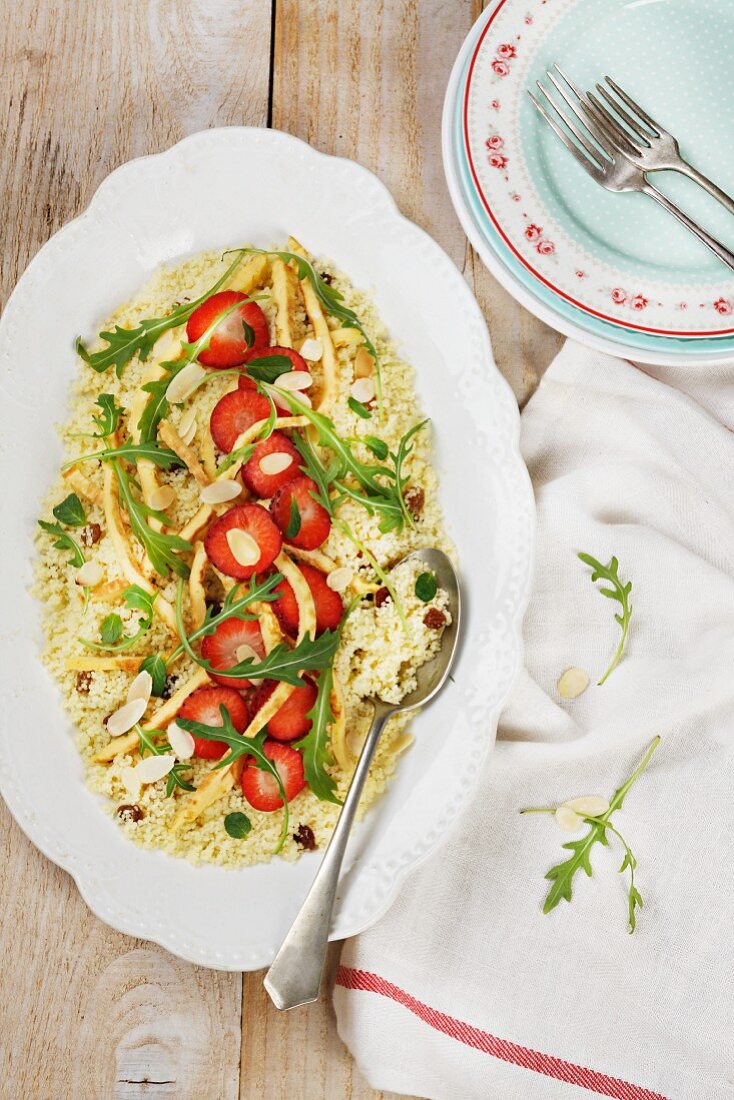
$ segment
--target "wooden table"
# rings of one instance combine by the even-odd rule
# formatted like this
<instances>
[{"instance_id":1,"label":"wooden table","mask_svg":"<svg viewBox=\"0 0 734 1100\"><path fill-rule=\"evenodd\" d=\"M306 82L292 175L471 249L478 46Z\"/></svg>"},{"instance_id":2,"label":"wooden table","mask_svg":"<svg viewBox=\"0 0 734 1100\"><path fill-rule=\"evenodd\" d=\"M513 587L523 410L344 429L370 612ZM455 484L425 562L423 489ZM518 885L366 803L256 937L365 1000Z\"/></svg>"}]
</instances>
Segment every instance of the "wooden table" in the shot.
<instances>
[{"instance_id":1,"label":"wooden table","mask_svg":"<svg viewBox=\"0 0 734 1100\"><path fill-rule=\"evenodd\" d=\"M483 5L475 0L152 0L28 0L5 6L2 42L3 102L3 301L35 251L61 225L81 211L109 171L134 156L161 151L191 132L218 125L272 126L291 132L329 153L354 158L377 173L391 190L404 213L431 233L464 271L486 315L498 364L522 402L559 346L560 338L520 308L486 272L467 243L448 198L440 155L440 120L443 94L453 60ZM176 1100L363 1100L380 1097L362 1079L336 1034L328 996L315 1005L283 1016L275 1011L261 988L262 974L222 974L183 963L161 948L117 934L90 914L70 878L36 852L2 807L0 920L2 963L0 983L0 1095L17 1100L95 1100L170 1097Z\"/></svg>"}]
</instances>

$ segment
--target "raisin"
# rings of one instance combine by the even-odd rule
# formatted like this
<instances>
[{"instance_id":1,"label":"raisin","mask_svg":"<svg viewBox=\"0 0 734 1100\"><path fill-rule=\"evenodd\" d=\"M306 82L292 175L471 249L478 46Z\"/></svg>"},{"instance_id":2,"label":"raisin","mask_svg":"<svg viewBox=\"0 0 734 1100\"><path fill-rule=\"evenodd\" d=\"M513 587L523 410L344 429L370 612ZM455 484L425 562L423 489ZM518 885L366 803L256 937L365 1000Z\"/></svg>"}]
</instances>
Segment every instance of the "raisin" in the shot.
<instances>
[{"instance_id":1,"label":"raisin","mask_svg":"<svg viewBox=\"0 0 734 1100\"><path fill-rule=\"evenodd\" d=\"M139 822L145 816L143 811L139 806L132 804L122 804L117 809L117 814L121 819L135 822Z\"/></svg>"},{"instance_id":2,"label":"raisin","mask_svg":"<svg viewBox=\"0 0 734 1100\"><path fill-rule=\"evenodd\" d=\"M81 671L77 674L76 681L76 691L81 694L87 694L89 693L92 681L92 673L89 671Z\"/></svg>"},{"instance_id":3,"label":"raisin","mask_svg":"<svg viewBox=\"0 0 734 1100\"><path fill-rule=\"evenodd\" d=\"M374 596L374 602L376 607L381 607L390 597L389 589L383 586L377 590Z\"/></svg>"},{"instance_id":4,"label":"raisin","mask_svg":"<svg viewBox=\"0 0 734 1100\"><path fill-rule=\"evenodd\" d=\"M313 831L310 826L303 824L299 824L297 831L292 835L295 842L304 850L311 851L317 848L315 837Z\"/></svg>"},{"instance_id":5,"label":"raisin","mask_svg":"<svg viewBox=\"0 0 734 1100\"><path fill-rule=\"evenodd\" d=\"M102 527L97 523L89 523L82 528L79 534L80 542L86 547L90 547L95 544L100 540L102 533Z\"/></svg>"},{"instance_id":6,"label":"raisin","mask_svg":"<svg viewBox=\"0 0 734 1100\"><path fill-rule=\"evenodd\" d=\"M439 630L446 624L446 617L442 611L436 608L431 608L426 613L423 620L424 624L430 629Z\"/></svg>"},{"instance_id":7,"label":"raisin","mask_svg":"<svg viewBox=\"0 0 734 1100\"><path fill-rule=\"evenodd\" d=\"M321 280L330 286L333 281L333 277L330 273L326 272L321 272L320 275Z\"/></svg>"},{"instance_id":8,"label":"raisin","mask_svg":"<svg viewBox=\"0 0 734 1100\"><path fill-rule=\"evenodd\" d=\"M173 682L170 677L166 679L163 689L161 693L161 697L164 701L170 699L174 691Z\"/></svg>"},{"instance_id":9,"label":"raisin","mask_svg":"<svg viewBox=\"0 0 734 1100\"><path fill-rule=\"evenodd\" d=\"M404 494L405 503L408 509L414 518L418 518L422 513L425 501L425 494L423 489L418 487L408 487Z\"/></svg>"}]
</instances>

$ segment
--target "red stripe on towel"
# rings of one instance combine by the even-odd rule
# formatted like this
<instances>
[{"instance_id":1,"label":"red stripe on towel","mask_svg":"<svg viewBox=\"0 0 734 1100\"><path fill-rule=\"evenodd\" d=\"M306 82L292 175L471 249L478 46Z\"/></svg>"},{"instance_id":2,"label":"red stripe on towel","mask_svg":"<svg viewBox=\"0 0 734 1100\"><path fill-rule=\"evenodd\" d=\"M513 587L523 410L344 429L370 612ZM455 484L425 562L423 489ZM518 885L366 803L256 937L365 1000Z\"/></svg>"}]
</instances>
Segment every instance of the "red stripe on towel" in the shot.
<instances>
[{"instance_id":1,"label":"red stripe on towel","mask_svg":"<svg viewBox=\"0 0 734 1100\"><path fill-rule=\"evenodd\" d=\"M555 1079L569 1083L617 1100L669 1100L662 1094L551 1055L546 1054L498 1037L430 1007L402 989L378 975L367 971L340 966L336 975L336 984L350 990L368 991L388 998L403 1006L428 1025L454 1039L498 1059Z\"/></svg>"}]
</instances>

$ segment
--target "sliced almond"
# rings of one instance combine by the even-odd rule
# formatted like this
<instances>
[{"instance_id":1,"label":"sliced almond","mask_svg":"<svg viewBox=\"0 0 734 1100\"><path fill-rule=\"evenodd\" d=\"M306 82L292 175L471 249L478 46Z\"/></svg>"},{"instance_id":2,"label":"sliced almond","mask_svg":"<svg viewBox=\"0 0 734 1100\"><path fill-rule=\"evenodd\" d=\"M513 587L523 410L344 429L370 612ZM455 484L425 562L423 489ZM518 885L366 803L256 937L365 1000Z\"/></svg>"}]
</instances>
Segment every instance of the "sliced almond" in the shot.
<instances>
[{"instance_id":1,"label":"sliced almond","mask_svg":"<svg viewBox=\"0 0 734 1100\"><path fill-rule=\"evenodd\" d=\"M147 707L147 699L136 698L121 707L112 714L107 721L107 731L114 737L121 735L129 731L143 716Z\"/></svg>"},{"instance_id":2,"label":"sliced almond","mask_svg":"<svg viewBox=\"0 0 734 1100\"><path fill-rule=\"evenodd\" d=\"M339 593L344 591L352 581L353 575L353 571L347 567L339 567L328 574L327 581L327 586L334 591Z\"/></svg>"},{"instance_id":3,"label":"sliced almond","mask_svg":"<svg viewBox=\"0 0 734 1100\"><path fill-rule=\"evenodd\" d=\"M218 479L201 489L200 496L202 503L209 505L214 505L227 502L236 498L242 491L242 485L233 479Z\"/></svg>"},{"instance_id":4,"label":"sliced almond","mask_svg":"<svg viewBox=\"0 0 734 1100\"><path fill-rule=\"evenodd\" d=\"M296 371L294 370L278 376L276 383L277 387L290 391L301 391L309 388L313 382L313 377L308 371Z\"/></svg>"},{"instance_id":5,"label":"sliced almond","mask_svg":"<svg viewBox=\"0 0 734 1100\"><path fill-rule=\"evenodd\" d=\"M584 796L565 801L563 805L580 815L592 817L598 817L607 813L610 807L609 801L602 796Z\"/></svg>"},{"instance_id":6,"label":"sliced almond","mask_svg":"<svg viewBox=\"0 0 734 1100\"><path fill-rule=\"evenodd\" d=\"M353 382L350 388L351 397L363 404L367 403L374 399L376 392L374 381L372 377L362 377Z\"/></svg>"},{"instance_id":7,"label":"sliced almond","mask_svg":"<svg viewBox=\"0 0 734 1100\"><path fill-rule=\"evenodd\" d=\"M75 578L76 583L85 587L94 587L100 583L104 576L104 571L101 565L96 561L87 561L78 571Z\"/></svg>"},{"instance_id":8,"label":"sliced almond","mask_svg":"<svg viewBox=\"0 0 734 1100\"><path fill-rule=\"evenodd\" d=\"M196 388L206 375L206 371L199 363L190 363L175 375L167 388L165 395L167 400L172 404L177 404L185 400Z\"/></svg>"},{"instance_id":9,"label":"sliced almond","mask_svg":"<svg viewBox=\"0 0 734 1100\"><path fill-rule=\"evenodd\" d=\"M195 411L192 407L182 417L179 423L178 430L180 436L184 443L188 445L191 443L196 433L197 425Z\"/></svg>"},{"instance_id":10,"label":"sliced almond","mask_svg":"<svg viewBox=\"0 0 734 1100\"><path fill-rule=\"evenodd\" d=\"M153 683L151 675L148 671L142 670L133 680L128 691L127 698L127 702L129 703L139 699L148 702L151 696Z\"/></svg>"},{"instance_id":11,"label":"sliced almond","mask_svg":"<svg viewBox=\"0 0 734 1100\"><path fill-rule=\"evenodd\" d=\"M137 767L127 766L122 771L120 775L121 781L128 792L135 800L139 797L141 789L141 782L137 772Z\"/></svg>"},{"instance_id":12,"label":"sliced almond","mask_svg":"<svg viewBox=\"0 0 734 1100\"><path fill-rule=\"evenodd\" d=\"M147 757L135 766L135 772L141 783L152 783L156 782L167 775L172 769L175 764L177 758L172 754L166 754Z\"/></svg>"},{"instance_id":13,"label":"sliced almond","mask_svg":"<svg viewBox=\"0 0 734 1100\"><path fill-rule=\"evenodd\" d=\"M557 689L560 696L566 699L572 699L577 697L583 693L588 686L590 681L589 676L582 668L572 667L563 672L557 683Z\"/></svg>"},{"instance_id":14,"label":"sliced almond","mask_svg":"<svg viewBox=\"0 0 734 1100\"><path fill-rule=\"evenodd\" d=\"M176 495L172 487L166 485L157 487L150 495L149 502L150 507L157 511L164 511L172 505L176 499Z\"/></svg>"},{"instance_id":15,"label":"sliced almond","mask_svg":"<svg viewBox=\"0 0 734 1100\"><path fill-rule=\"evenodd\" d=\"M239 528L233 528L228 531L226 537L229 548L238 563L244 567L248 567L256 564L260 558L261 554L257 541L249 533Z\"/></svg>"},{"instance_id":16,"label":"sliced almond","mask_svg":"<svg viewBox=\"0 0 734 1100\"><path fill-rule=\"evenodd\" d=\"M355 356L353 369L355 379L358 379L370 377L374 372L374 360L372 356L364 345L358 348Z\"/></svg>"},{"instance_id":17,"label":"sliced almond","mask_svg":"<svg viewBox=\"0 0 734 1100\"><path fill-rule=\"evenodd\" d=\"M195 747L194 739L190 732L184 729L175 722L171 722L167 728L167 734L169 743L175 754L179 760L185 760L190 759L193 755Z\"/></svg>"},{"instance_id":18,"label":"sliced almond","mask_svg":"<svg viewBox=\"0 0 734 1100\"><path fill-rule=\"evenodd\" d=\"M242 662L249 659L259 662L260 658L259 654L255 651L253 647L247 644L242 644L236 648L236 658L238 663Z\"/></svg>"},{"instance_id":19,"label":"sliced almond","mask_svg":"<svg viewBox=\"0 0 734 1100\"><path fill-rule=\"evenodd\" d=\"M323 348L322 341L317 338L307 338L300 347L300 355L305 359L311 361L319 361L323 355Z\"/></svg>"},{"instance_id":20,"label":"sliced almond","mask_svg":"<svg viewBox=\"0 0 734 1100\"><path fill-rule=\"evenodd\" d=\"M264 456L259 462L259 467L263 474L270 475L276 475L286 470L293 463L293 458L290 454L283 452L273 452Z\"/></svg>"},{"instance_id":21,"label":"sliced almond","mask_svg":"<svg viewBox=\"0 0 734 1100\"><path fill-rule=\"evenodd\" d=\"M555 818L558 824L566 831L573 832L577 830L582 822L581 817L572 809L567 806L560 806L555 813Z\"/></svg>"}]
</instances>

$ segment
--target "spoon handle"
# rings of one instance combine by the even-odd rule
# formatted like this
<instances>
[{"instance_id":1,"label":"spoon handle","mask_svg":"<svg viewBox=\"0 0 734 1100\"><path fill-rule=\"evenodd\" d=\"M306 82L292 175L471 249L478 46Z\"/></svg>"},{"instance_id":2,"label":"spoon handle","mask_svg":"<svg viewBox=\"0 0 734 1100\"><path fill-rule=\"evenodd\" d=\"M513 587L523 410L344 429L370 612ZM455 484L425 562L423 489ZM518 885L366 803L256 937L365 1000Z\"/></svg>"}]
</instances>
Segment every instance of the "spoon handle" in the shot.
<instances>
[{"instance_id":1,"label":"spoon handle","mask_svg":"<svg viewBox=\"0 0 734 1100\"><path fill-rule=\"evenodd\" d=\"M264 979L264 986L277 1008L288 1009L317 1000L323 970L331 923L331 917L343 858L356 811L376 747L392 709L377 704L372 724L366 738L346 797L336 825L311 888L282 945Z\"/></svg>"}]
</instances>

